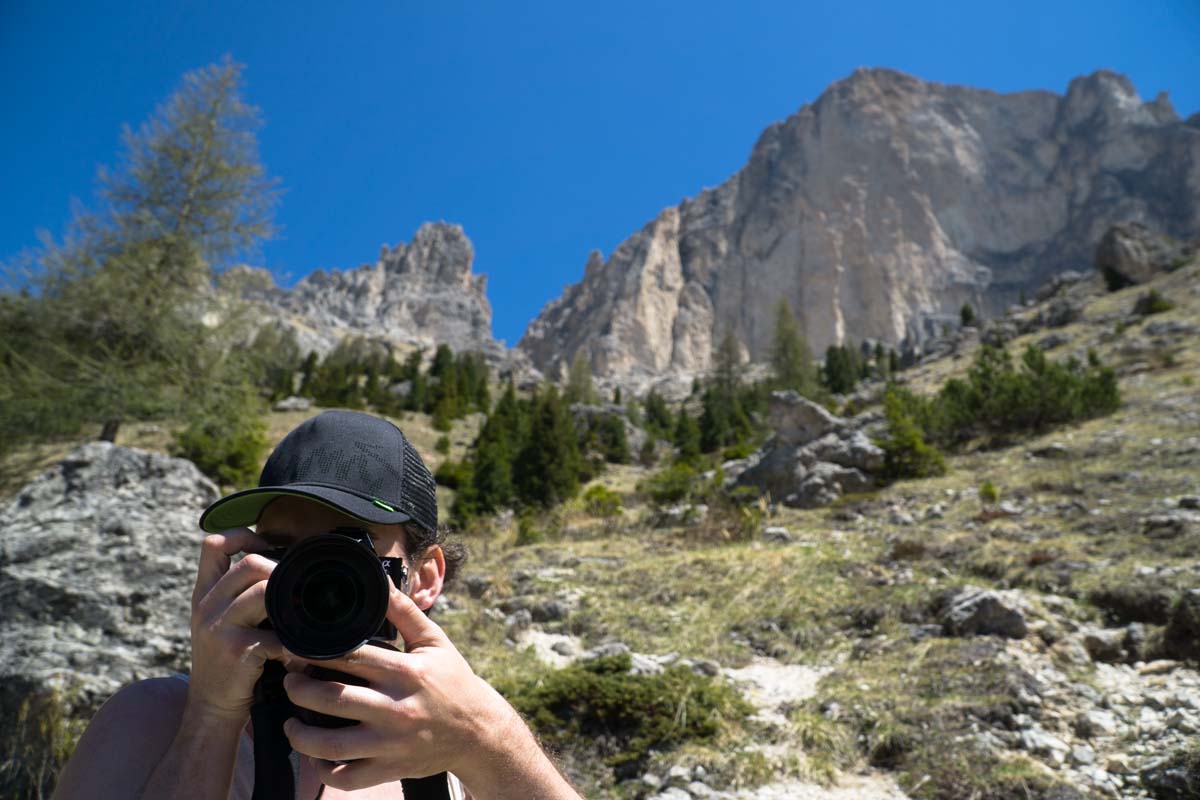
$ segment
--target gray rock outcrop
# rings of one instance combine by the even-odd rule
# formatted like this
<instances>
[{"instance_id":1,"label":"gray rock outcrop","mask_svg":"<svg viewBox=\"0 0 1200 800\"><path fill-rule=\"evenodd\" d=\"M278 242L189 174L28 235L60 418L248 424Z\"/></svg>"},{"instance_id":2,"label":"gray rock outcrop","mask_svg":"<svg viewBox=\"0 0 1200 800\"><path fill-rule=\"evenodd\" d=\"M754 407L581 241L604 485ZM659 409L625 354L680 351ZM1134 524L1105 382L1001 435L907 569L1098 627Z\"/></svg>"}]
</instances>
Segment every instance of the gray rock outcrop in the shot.
<instances>
[{"instance_id":1,"label":"gray rock outcrop","mask_svg":"<svg viewBox=\"0 0 1200 800\"><path fill-rule=\"evenodd\" d=\"M847 493L867 491L877 485L872 475L882 467L885 455L860 426L878 424L872 416L858 420L847 420L832 414L824 408L793 391L772 392L769 410L769 426L775 433L758 451L743 462L727 466L731 484L755 487L790 506L808 508L828 505Z\"/></svg>"},{"instance_id":2,"label":"gray rock outcrop","mask_svg":"<svg viewBox=\"0 0 1200 800\"><path fill-rule=\"evenodd\" d=\"M13 719L23 698L55 688L80 691L73 704L86 715L125 683L135 679L187 670L190 662L190 602L202 534L196 524L201 510L218 496L218 489L189 461L100 442L85 444L23 488L0 512L0 683L0 719Z\"/></svg>"},{"instance_id":3,"label":"gray rock outcrop","mask_svg":"<svg viewBox=\"0 0 1200 800\"><path fill-rule=\"evenodd\" d=\"M590 255L582 279L545 307L518 344L539 370L557 377L583 351L598 375L632 380L708 370L713 346L726 329L734 331L751 361L763 361L770 350L775 304L788 299L815 353L834 343L869 339L891 344L923 340L956 323L964 301L987 315L998 313L1063 269L1092 267L1096 244L1111 224L1130 220L1178 238L1193 239L1200 233L1200 129L1179 119L1165 95L1145 103L1127 78L1104 70L1072 81L1063 96L1039 90L1006 94L927 82L887 69L861 69L830 87L818 100L762 133L745 167L724 183L661 213L607 256Z\"/></svg>"},{"instance_id":4,"label":"gray rock outcrop","mask_svg":"<svg viewBox=\"0 0 1200 800\"><path fill-rule=\"evenodd\" d=\"M940 621L946 634L952 636L995 635L1007 638L1024 638L1028 631L1024 614L1016 601L997 592L972 586L965 586L943 599Z\"/></svg>"},{"instance_id":5,"label":"gray rock outcrop","mask_svg":"<svg viewBox=\"0 0 1200 800\"><path fill-rule=\"evenodd\" d=\"M1107 230L1097 247L1094 265L1104 276L1109 286L1115 288L1146 283L1157 275L1176 268L1190 256L1192 249L1156 233L1140 223L1115 224Z\"/></svg>"}]
</instances>

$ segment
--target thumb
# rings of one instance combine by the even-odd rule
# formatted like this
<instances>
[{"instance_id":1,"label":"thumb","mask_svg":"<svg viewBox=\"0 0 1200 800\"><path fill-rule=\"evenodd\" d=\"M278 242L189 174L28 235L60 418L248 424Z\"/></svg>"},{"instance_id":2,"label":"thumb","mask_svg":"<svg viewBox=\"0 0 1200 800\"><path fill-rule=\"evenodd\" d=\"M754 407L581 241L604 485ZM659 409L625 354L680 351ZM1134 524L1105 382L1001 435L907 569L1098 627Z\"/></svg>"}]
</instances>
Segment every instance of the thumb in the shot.
<instances>
[{"instance_id":1,"label":"thumb","mask_svg":"<svg viewBox=\"0 0 1200 800\"><path fill-rule=\"evenodd\" d=\"M387 618L396 628L405 645L405 650L410 651L418 647L442 646L448 643L448 639L442 629L425 614L408 595L399 590L389 576L390 593Z\"/></svg>"}]
</instances>

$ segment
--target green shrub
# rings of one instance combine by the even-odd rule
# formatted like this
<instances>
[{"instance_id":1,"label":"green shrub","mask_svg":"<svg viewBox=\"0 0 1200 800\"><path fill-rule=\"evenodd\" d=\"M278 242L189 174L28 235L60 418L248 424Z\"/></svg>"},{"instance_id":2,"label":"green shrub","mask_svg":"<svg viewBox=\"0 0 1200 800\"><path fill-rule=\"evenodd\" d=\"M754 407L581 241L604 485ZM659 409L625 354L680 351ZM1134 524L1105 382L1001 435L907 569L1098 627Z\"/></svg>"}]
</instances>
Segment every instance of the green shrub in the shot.
<instances>
[{"instance_id":1,"label":"green shrub","mask_svg":"<svg viewBox=\"0 0 1200 800\"><path fill-rule=\"evenodd\" d=\"M1165 312L1174 309L1176 305L1164 297L1155 289L1151 289L1150 291L1139 296L1134 305L1133 313L1140 316L1146 316Z\"/></svg>"},{"instance_id":2,"label":"green shrub","mask_svg":"<svg viewBox=\"0 0 1200 800\"><path fill-rule=\"evenodd\" d=\"M33 693L25 696L16 712L16 719L6 720L5 730L0 736L0 797L15 798L48 798L53 791L60 771L70 757L87 724L87 718L75 718L68 712L69 698L78 699L78 688L72 688L62 693L54 689L47 693Z\"/></svg>"},{"instance_id":3,"label":"green shrub","mask_svg":"<svg viewBox=\"0 0 1200 800\"><path fill-rule=\"evenodd\" d=\"M1090 352L1086 366L1073 358L1061 363L1049 361L1042 350L1031 344L1024 352L1018 366L1014 366L1007 351L984 345L964 378L949 379L933 399L907 399L902 408L932 443L948 447L963 444L978 437L999 438L1009 435L1038 433L1060 424L1087 419L1112 412L1119 406L1120 398L1115 371L1101 364L1094 352Z\"/></svg>"},{"instance_id":4,"label":"green shrub","mask_svg":"<svg viewBox=\"0 0 1200 800\"><path fill-rule=\"evenodd\" d=\"M516 546L523 546L541 543L548 538L548 532L544 520L540 518L538 514L531 509L527 509L518 516Z\"/></svg>"},{"instance_id":5,"label":"green shrub","mask_svg":"<svg viewBox=\"0 0 1200 800\"><path fill-rule=\"evenodd\" d=\"M998 503L1000 496L999 489L990 480L986 480L979 488L979 497L982 503L993 504Z\"/></svg>"},{"instance_id":6,"label":"green shrub","mask_svg":"<svg viewBox=\"0 0 1200 800\"><path fill-rule=\"evenodd\" d=\"M620 779L641 775L652 751L664 752L689 742L711 742L751 713L751 707L733 688L712 678L696 674L686 667L672 666L659 675L637 675L630 673L631 657L626 653L571 666L519 682L498 685L499 689L528 720L542 738L555 747L598 754Z\"/></svg>"},{"instance_id":7,"label":"green shrub","mask_svg":"<svg viewBox=\"0 0 1200 800\"><path fill-rule=\"evenodd\" d=\"M656 504L663 505L679 502L693 495L699 482L698 474L693 466L686 462L676 462L638 483L638 491L646 495Z\"/></svg>"},{"instance_id":8,"label":"green shrub","mask_svg":"<svg viewBox=\"0 0 1200 800\"><path fill-rule=\"evenodd\" d=\"M623 502L619 494L600 484L596 484L589 487L584 493L582 497L586 511L592 515L606 518L620 515L623 510Z\"/></svg>"},{"instance_id":9,"label":"green shrub","mask_svg":"<svg viewBox=\"0 0 1200 800\"><path fill-rule=\"evenodd\" d=\"M457 462L447 459L437 469L434 473L435 482L450 489L459 490L472 483L472 471L471 464L466 461Z\"/></svg>"},{"instance_id":10,"label":"green shrub","mask_svg":"<svg viewBox=\"0 0 1200 800\"><path fill-rule=\"evenodd\" d=\"M945 459L937 448L927 443L922 435L922 426L918 420L928 421L927 403L910 391L891 385L885 393L884 402L885 414L888 424L888 436L879 444L885 452L884 475L890 479L918 478L939 476L946 473Z\"/></svg>"},{"instance_id":11,"label":"green shrub","mask_svg":"<svg viewBox=\"0 0 1200 800\"><path fill-rule=\"evenodd\" d=\"M176 435L171 449L173 454L190 460L205 474L220 484L237 488L247 488L256 484L268 446L262 403L248 386L216 394L212 402L198 407L192 412L183 429Z\"/></svg>"},{"instance_id":12,"label":"green shrub","mask_svg":"<svg viewBox=\"0 0 1200 800\"><path fill-rule=\"evenodd\" d=\"M435 451L444 455L449 453L451 448L451 443L449 437L445 435L439 437L435 444Z\"/></svg>"}]
</instances>

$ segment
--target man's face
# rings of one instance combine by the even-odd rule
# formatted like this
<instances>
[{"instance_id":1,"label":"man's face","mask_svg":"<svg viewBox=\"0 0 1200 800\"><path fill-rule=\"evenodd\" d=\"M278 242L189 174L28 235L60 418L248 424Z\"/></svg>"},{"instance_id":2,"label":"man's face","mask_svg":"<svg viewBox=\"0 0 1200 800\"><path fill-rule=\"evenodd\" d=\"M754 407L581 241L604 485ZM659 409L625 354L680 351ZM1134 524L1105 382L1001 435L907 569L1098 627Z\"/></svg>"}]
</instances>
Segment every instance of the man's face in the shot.
<instances>
[{"instance_id":1,"label":"man's face","mask_svg":"<svg viewBox=\"0 0 1200 800\"><path fill-rule=\"evenodd\" d=\"M405 536L402 525L383 525L366 523L315 501L293 496L283 496L272 501L264 508L256 527L256 533L274 546L290 546L312 536L328 533L341 526L366 528L379 556L407 557L404 544ZM304 665L284 657L283 662L289 672L304 671Z\"/></svg>"},{"instance_id":2,"label":"man's face","mask_svg":"<svg viewBox=\"0 0 1200 800\"><path fill-rule=\"evenodd\" d=\"M312 500L294 496L283 496L272 501L264 508L256 528L256 533L274 546L290 546L312 536L328 533L339 527L346 526L364 528L369 532L377 554L381 556L407 556L403 526L398 524L384 525L367 523Z\"/></svg>"}]
</instances>

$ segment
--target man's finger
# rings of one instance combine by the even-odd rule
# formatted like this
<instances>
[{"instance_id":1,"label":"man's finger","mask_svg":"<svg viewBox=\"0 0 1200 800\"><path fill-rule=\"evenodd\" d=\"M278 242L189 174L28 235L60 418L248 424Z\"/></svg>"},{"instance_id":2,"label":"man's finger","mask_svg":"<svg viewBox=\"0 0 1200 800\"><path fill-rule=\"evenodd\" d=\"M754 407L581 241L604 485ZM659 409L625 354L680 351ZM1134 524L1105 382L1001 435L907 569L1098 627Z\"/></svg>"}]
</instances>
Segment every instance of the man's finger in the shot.
<instances>
[{"instance_id":1,"label":"man's finger","mask_svg":"<svg viewBox=\"0 0 1200 800\"><path fill-rule=\"evenodd\" d=\"M396 628L408 652L420 647L449 646L449 640L441 628L426 615L409 596L400 591L394 584L389 575L389 584L391 588L387 618Z\"/></svg>"},{"instance_id":2,"label":"man's finger","mask_svg":"<svg viewBox=\"0 0 1200 800\"><path fill-rule=\"evenodd\" d=\"M284 731L292 746L296 751L314 758L342 761L378 756L387 748L379 733L372 728L361 724L333 729L306 725L293 716L284 724Z\"/></svg>"},{"instance_id":3,"label":"man's finger","mask_svg":"<svg viewBox=\"0 0 1200 800\"><path fill-rule=\"evenodd\" d=\"M314 762L321 783L339 790L350 792L371 787L395 779L392 775L382 773L378 759L367 759L343 764L319 759Z\"/></svg>"},{"instance_id":4,"label":"man's finger","mask_svg":"<svg viewBox=\"0 0 1200 800\"><path fill-rule=\"evenodd\" d=\"M299 673L289 673L284 679L284 687L290 700L296 705L315 711L343 718L361 721L385 716L393 710L393 704L390 698L371 688L349 685L340 682L315 679Z\"/></svg>"},{"instance_id":5,"label":"man's finger","mask_svg":"<svg viewBox=\"0 0 1200 800\"><path fill-rule=\"evenodd\" d=\"M405 654L390 648L367 644L337 659L312 659L292 653L288 651L287 655L298 662L344 672L367 679L373 684L385 682L389 677L393 683L397 676L403 674L405 667Z\"/></svg>"},{"instance_id":6,"label":"man's finger","mask_svg":"<svg viewBox=\"0 0 1200 800\"><path fill-rule=\"evenodd\" d=\"M251 659L261 664L267 660L275 660L282 661L285 656L285 650L275 631L260 629L247 629L240 640L242 648L245 655L242 660L246 661Z\"/></svg>"},{"instance_id":7,"label":"man's finger","mask_svg":"<svg viewBox=\"0 0 1200 800\"><path fill-rule=\"evenodd\" d=\"M275 566L275 562L259 554L250 553L222 575L207 595L200 600L199 607L211 614L222 614L233 602L240 595L256 583L267 580Z\"/></svg>"},{"instance_id":8,"label":"man's finger","mask_svg":"<svg viewBox=\"0 0 1200 800\"><path fill-rule=\"evenodd\" d=\"M192 597L192 606L193 610L230 568L231 556L244 550L254 552L268 548L268 543L248 528L242 527L206 536L202 542L196 583Z\"/></svg>"},{"instance_id":9,"label":"man's finger","mask_svg":"<svg viewBox=\"0 0 1200 800\"><path fill-rule=\"evenodd\" d=\"M254 628L268 617L265 604L265 594L268 581L260 580L241 592L229 605L223 615L224 620L231 624L249 628Z\"/></svg>"}]
</instances>

